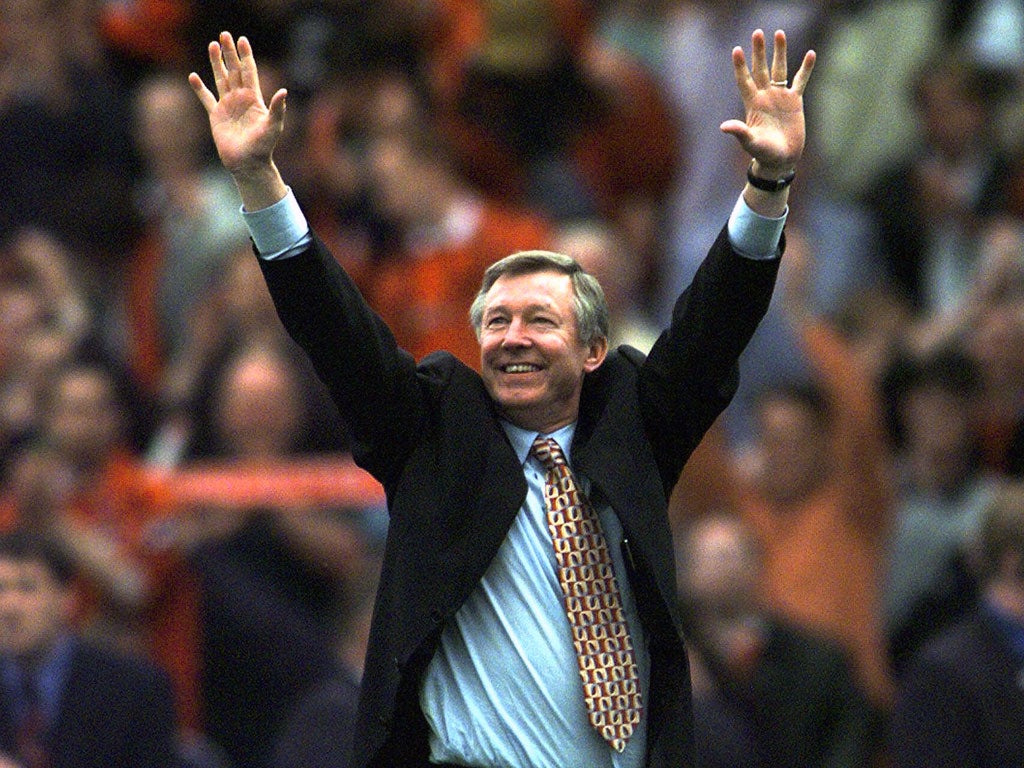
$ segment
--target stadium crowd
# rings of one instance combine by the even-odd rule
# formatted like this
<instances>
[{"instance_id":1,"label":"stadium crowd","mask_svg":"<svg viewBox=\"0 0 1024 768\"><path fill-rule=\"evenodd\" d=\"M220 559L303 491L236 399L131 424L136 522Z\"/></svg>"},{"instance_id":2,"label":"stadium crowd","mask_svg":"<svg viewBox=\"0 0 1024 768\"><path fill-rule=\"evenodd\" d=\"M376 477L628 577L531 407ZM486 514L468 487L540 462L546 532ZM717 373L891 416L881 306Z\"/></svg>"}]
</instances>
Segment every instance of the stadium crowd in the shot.
<instances>
[{"instance_id":1,"label":"stadium crowd","mask_svg":"<svg viewBox=\"0 0 1024 768\"><path fill-rule=\"evenodd\" d=\"M276 158L309 219L405 348L418 358L442 346L477 367L480 353L466 316L486 265L516 250L539 247L572 254L602 281L612 312L612 343L648 348L736 200L728 180L743 172L744 154L717 127L739 111L728 52L755 28L787 30L791 51L817 50L819 61L807 98L808 136L776 299L741 361L740 392L693 457L671 501L680 589L690 645L701 766L1003 767L1024 765L1024 292L1024 3L1007 0L777 0L0 0L0 530L28 537L0 545L0 722L14 723L30 698L19 689L18 615L7 566L36 558L60 615L49 633L144 668L106 682L130 696L165 697L142 728L169 741L147 757L165 768L343 768L386 519L381 490L348 460L349 436L326 392L278 322L255 261L233 182L219 164L187 74L206 69L207 44L223 29L246 35L259 55L264 91L289 88L287 131ZM33 748L0 732L0 766L34 767ZM84 697L113 695L91 677L55 676ZM53 711L70 696L50 691L51 751L70 728ZM56 765L118 765L113 751L103 757ZM33 654L53 654L42 632Z\"/></svg>"}]
</instances>

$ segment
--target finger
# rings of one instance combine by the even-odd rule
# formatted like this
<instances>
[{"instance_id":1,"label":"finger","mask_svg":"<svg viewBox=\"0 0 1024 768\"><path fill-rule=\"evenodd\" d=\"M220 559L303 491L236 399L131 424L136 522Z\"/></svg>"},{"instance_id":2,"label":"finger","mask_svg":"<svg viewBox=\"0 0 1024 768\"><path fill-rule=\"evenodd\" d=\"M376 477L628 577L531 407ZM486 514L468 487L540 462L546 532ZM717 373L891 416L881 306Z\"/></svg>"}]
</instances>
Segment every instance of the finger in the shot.
<instances>
[{"instance_id":1,"label":"finger","mask_svg":"<svg viewBox=\"0 0 1024 768\"><path fill-rule=\"evenodd\" d=\"M242 36L238 40L237 50L240 57L240 63L241 79L243 86L251 88L259 95L262 95L259 85L258 71L250 42L246 37Z\"/></svg>"},{"instance_id":2,"label":"finger","mask_svg":"<svg viewBox=\"0 0 1024 768\"><path fill-rule=\"evenodd\" d=\"M233 38L229 32L222 32L220 36L221 46L223 53L224 64L230 79L234 82L240 82L241 63L238 54Z\"/></svg>"},{"instance_id":3,"label":"finger","mask_svg":"<svg viewBox=\"0 0 1024 768\"><path fill-rule=\"evenodd\" d=\"M212 72L218 94L222 97L228 86L228 75L224 63L220 43L215 41L209 44L208 49L208 54Z\"/></svg>"},{"instance_id":4,"label":"finger","mask_svg":"<svg viewBox=\"0 0 1024 768\"><path fill-rule=\"evenodd\" d=\"M800 67L793 79L792 87L795 92L802 95L807 86L816 61L816 54L814 50L809 50L805 55Z\"/></svg>"},{"instance_id":5,"label":"finger","mask_svg":"<svg viewBox=\"0 0 1024 768\"><path fill-rule=\"evenodd\" d=\"M771 81L774 83L787 83L787 45L785 33L780 29L775 32L773 43L773 52L771 72Z\"/></svg>"},{"instance_id":6,"label":"finger","mask_svg":"<svg viewBox=\"0 0 1024 768\"><path fill-rule=\"evenodd\" d=\"M732 52L732 60L734 69L734 73L738 88L742 99L746 101L756 88L746 64L745 54L741 46L736 46Z\"/></svg>"},{"instance_id":7,"label":"finger","mask_svg":"<svg viewBox=\"0 0 1024 768\"><path fill-rule=\"evenodd\" d=\"M763 31L759 29L752 34L751 42L752 47L750 71L753 81L760 87L767 87L770 79L767 66L766 43Z\"/></svg>"},{"instance_id":8,"label":"finger","mask_svg":"<svg viewBox=\"0 0 1024 768\"><path fill-rule=\"evenodd\" d=\"M205 84L197 73L193 72L187 77L190 84L208 114L216 108L217 100L211 91L207 88Z\"/></svg>"}]
</instances>

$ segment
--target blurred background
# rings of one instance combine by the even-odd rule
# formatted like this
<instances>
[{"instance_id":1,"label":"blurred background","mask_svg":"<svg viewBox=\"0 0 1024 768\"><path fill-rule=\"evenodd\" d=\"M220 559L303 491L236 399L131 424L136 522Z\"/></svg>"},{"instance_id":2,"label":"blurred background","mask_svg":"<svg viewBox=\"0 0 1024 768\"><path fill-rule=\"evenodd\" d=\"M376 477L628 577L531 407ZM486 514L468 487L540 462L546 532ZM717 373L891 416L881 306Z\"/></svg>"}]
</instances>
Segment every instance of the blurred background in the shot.
<instances>
[{"instance_id":1,"label":"blurred background","mask_svg":"<svg viewBox=\"0 0 1024 768\"><path fill-rule=\"evenodd\" d=\"M0 528L26 528L57 542L76 568L74 633L162 667L173 683L180 764L232 768L347 765L347 755L327 751L350 727L366 625L387 524L381 489L349 462L346 428L305 360L280 328L255 263L236 191L213 151L205 115L186 80L192 70L210 82L206 46L222 30L250 37L266 95L289 88L288 117L276 159L309 219L404 346L418 358L441 346L479 366L467 311L485 265L518 249L543 248L569 252L602 280L612 311L613 343L648 348L736 202L748 158L717 126L741 113L729 53L756 29L787 31L791 75L809 47L819 55L806 100L809 143L794 184L780 284L769 312L742 360L740 393L699 447L672 499L684 614L691 639L701 764L714 766L1021 765L1024 756L1024 611L994 610L1009 626L1008 704L968 706L974 757L942 762L938 737L893 725L932 717L906 695L933 644L991 605L980 537L993 507L1024 508L1007 490L1021 480L1024 462L1024 1L686 2L679 0L0 0Z\"/></svg>"}]
</instances>

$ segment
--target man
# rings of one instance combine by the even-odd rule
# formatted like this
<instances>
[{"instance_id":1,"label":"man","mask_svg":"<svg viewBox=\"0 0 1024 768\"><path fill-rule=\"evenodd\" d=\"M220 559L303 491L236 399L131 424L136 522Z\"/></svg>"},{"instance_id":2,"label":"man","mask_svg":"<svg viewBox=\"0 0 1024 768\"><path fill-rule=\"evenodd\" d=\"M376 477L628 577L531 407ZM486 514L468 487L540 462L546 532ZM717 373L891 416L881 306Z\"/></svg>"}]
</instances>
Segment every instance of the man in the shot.
<instances>
[{"instance_id":1,"label":"man","mask_svg":"<svg viewBox=\"0 0 1024 768\"><path fill-rule=\"evenodd\" d=\"M894 768L1006 768L1024 765L1024 486L1008 485L1000 489L987 508L972 550L980 584L980 598L969 614L925 643L900 678L889 747Z\"/></svg>"},{"instance_id":2,"label":"man","mask_svg":"<svg viewBox=\"0 0 1024 768\"><path fill-rule=\"evenodd\" d=\"M752 529L739 516L726 512L710 512L688 522L677 545L678 582L688 620L689 637L706 674L694 673L695 728L700 765L706 768L770 767L775 768L860 768L871 764L870 754L874 746L873 711L856 685L849 659L840 646L779 616L763 601L764 553Z\"/></svg>"},{"instance_id":3,"label":"man","mask_svg":"<svg viewBox=\"0 0 1024 768\"><path fill-rule=\"evenodd\" d=\"M751 69L740 47L731 55L747 118L722 124L754 158L742 201L648 358L627 347L608 351L607 309L599 285L567 257L540 251L514 255L489 267L470 315L481 345L481 374L444 352L429 355L418 364L403 351L308 226L272 159L284 120L285 90L264 102L250 44L225 32L208 46L218 97L193 73L189 79L207 110L220 159L236 179L265 278L285 326L310 356L352 430L354 459L384 484L391 517L378 597L367 653L354 754L357 766L692 766L693 744L688 665L677 622L672 545L665 501L686 459L735 390L735 362L768 304L776 275L789 184L805 143L802 97L816 57L808 51L790 87L787 83L785 34L777 32L770 66L763 31L753 32ZM602 576L603 593L593 596L588 573L566 587L559 577L580 562ZM589 547L584 553L551 536L570 522L586 534Z\"/></svg>"},{"instance_id":4,"label":"man","mask_svg":"<svg viewBox=\"0 0 1024 768\"><path fill-rule=\"evenodd\" d=\"M90 645L75 635L70 628L73 605L72 570L58 548L40 535L21 530L0 534L0 767L97 768L111 766L132 766L136 768L170 768L175 765L175 719L171 685L166 675L151 664Z\"/></svg>"}]
</instances>

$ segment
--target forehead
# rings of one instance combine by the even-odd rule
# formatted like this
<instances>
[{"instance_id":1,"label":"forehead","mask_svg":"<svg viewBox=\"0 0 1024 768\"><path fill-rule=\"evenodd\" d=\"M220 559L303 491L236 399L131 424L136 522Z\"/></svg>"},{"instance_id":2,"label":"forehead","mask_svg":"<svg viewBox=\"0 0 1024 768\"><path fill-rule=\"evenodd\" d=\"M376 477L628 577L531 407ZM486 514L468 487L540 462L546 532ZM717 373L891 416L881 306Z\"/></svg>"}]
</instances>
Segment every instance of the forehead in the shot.
<instances>
[{"instance_id":1,"label":"forehead","mask_svg":"<svg viewBox=\"0 0 1024 768\"><path fill-rule=\"evenodd\" d=\"M26 581L38 585L54 586L56 581L46 564L36 558L25 559L10 557L0 557L0 579Z\"/></svg>"},{"instance_id":2,"label":"forehead","mask_svg":"<svg viewBox=\"0 0 1024 768\"><path fill-rule=\"evenodd\" d=\"M543 307L559 310L570 310L574 291L570 275L555 271L546 270L513 275L503 275L496 280L486 294L485 311L498 308L519 309L526 307Z\"/></svg>"}]
</instances>

